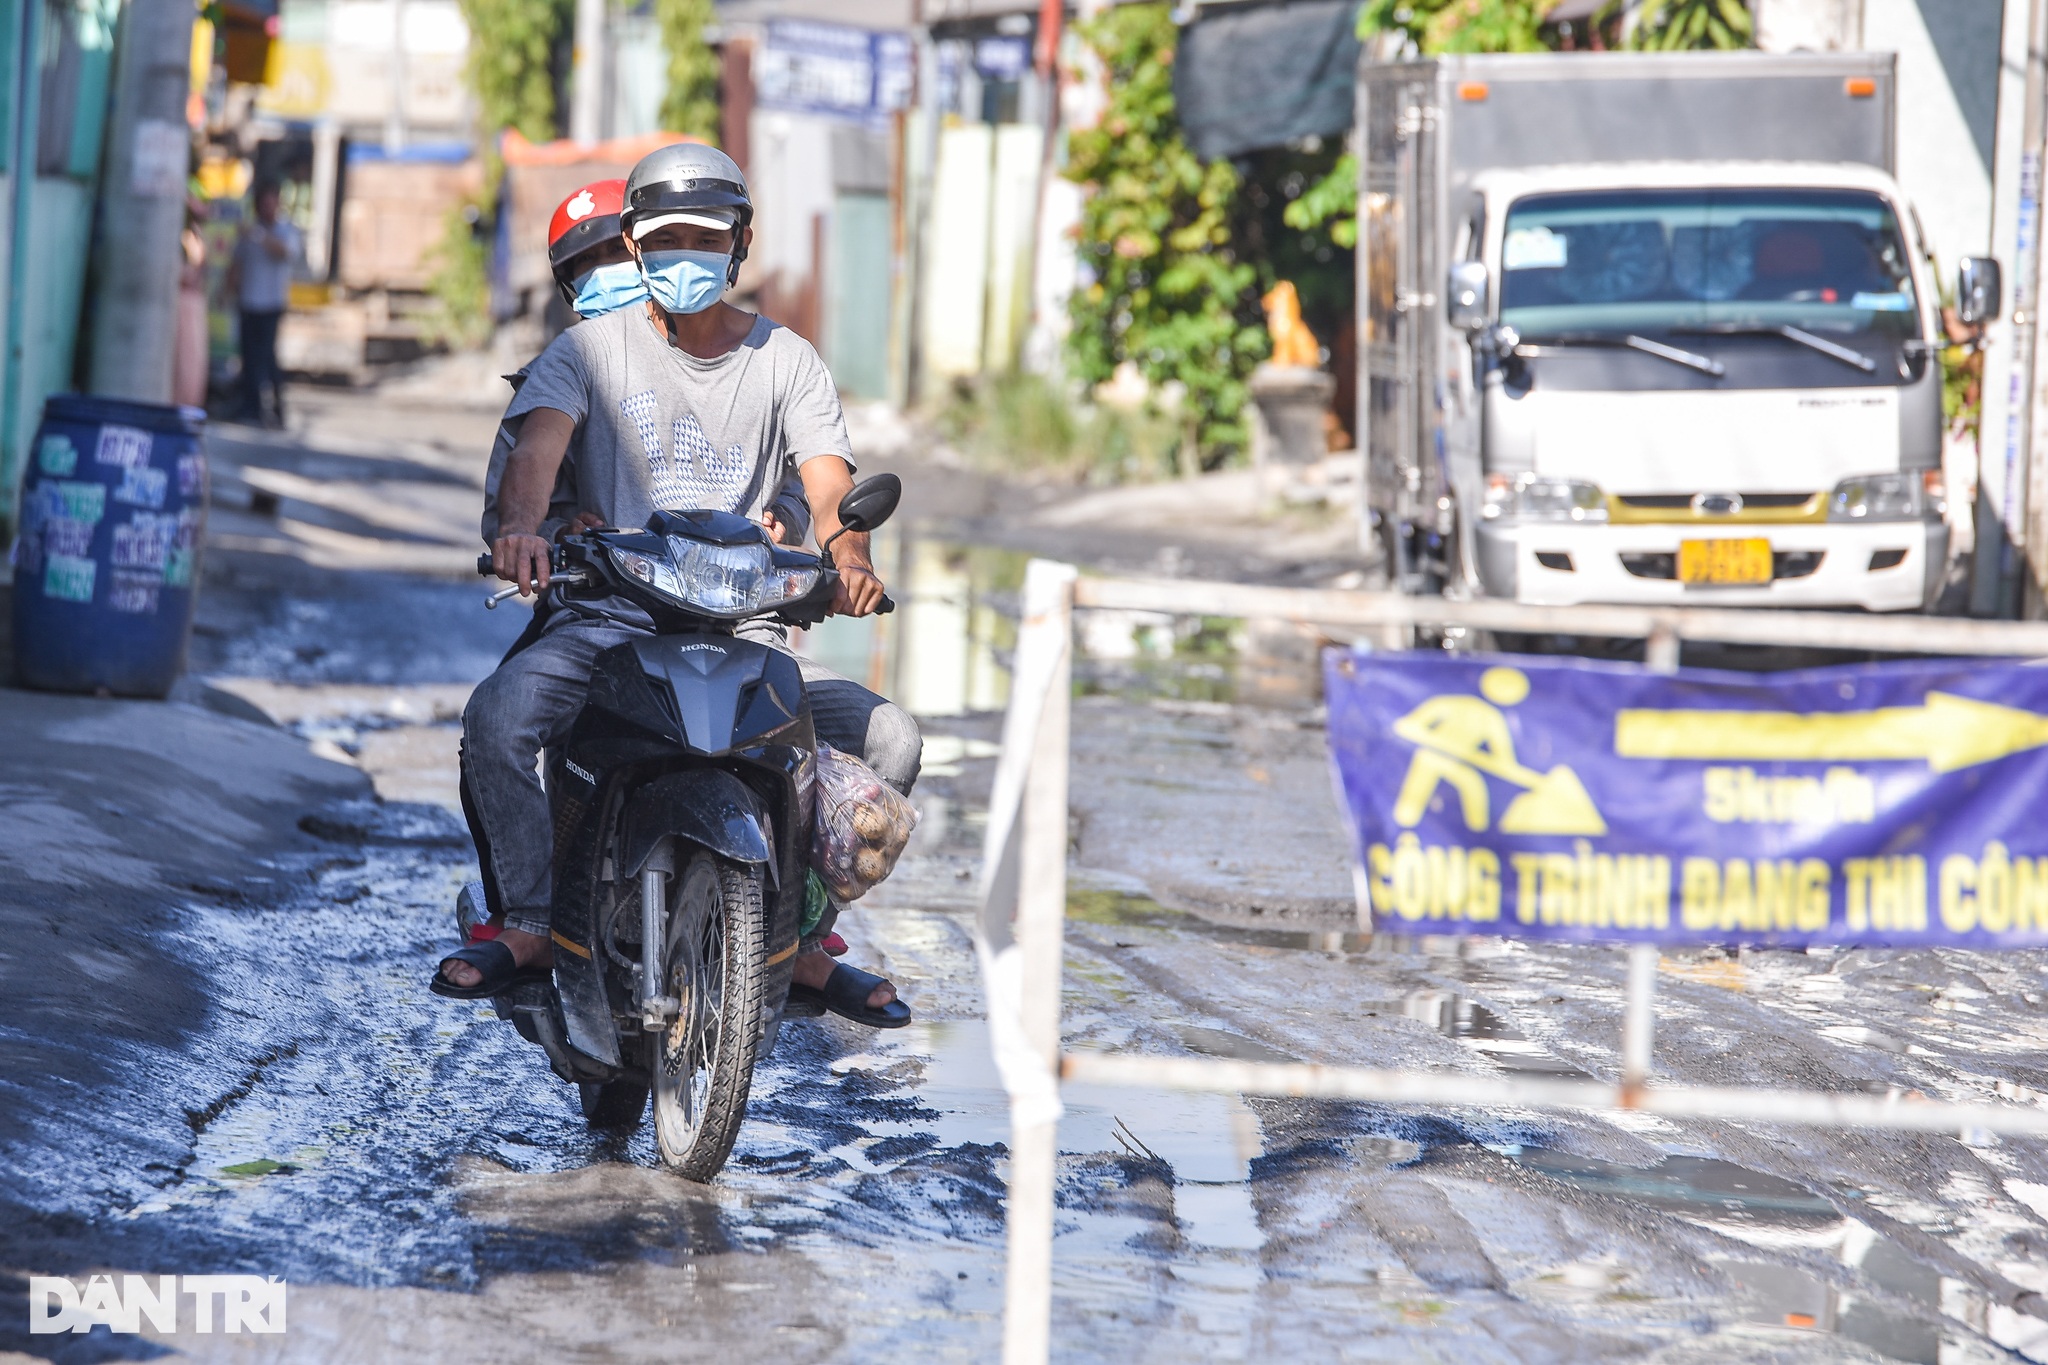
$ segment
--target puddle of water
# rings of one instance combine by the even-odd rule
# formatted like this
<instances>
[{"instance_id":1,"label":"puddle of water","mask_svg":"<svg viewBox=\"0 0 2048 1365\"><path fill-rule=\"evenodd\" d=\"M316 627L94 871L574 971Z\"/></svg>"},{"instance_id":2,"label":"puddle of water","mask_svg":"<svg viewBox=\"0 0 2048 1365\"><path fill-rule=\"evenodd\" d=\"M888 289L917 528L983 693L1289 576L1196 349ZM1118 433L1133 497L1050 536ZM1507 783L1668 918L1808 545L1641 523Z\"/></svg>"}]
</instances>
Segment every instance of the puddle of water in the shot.
<instances>
[{"instance_id":1,"label":"puddle of water","mask_svg":"<svg viewBox=\"0 0 2048 1365\"><path fill-rule=\"evenodd\" d=\"M1672 1155L1649 1167L1636 1167L1534 1147L1506 1151L1518 1164L1574 1187L1667 1210L1758 1247L1819 1253L1842 1264L1867 1290L1860 1292L1791 1262L1717 1258L1714 1265L1734 1281L1741 1320L1761 1327L1839 1336L1859 1343L1891 1360L1936 1363L1961 1344L1944 1320L1980 1297L1961 1282L1944 1278L1860 1221L1843 1216L1830 1201L1804 1185L1717 1159Z\"/></svg>"},{"instance_id":2,"label":"puddle of water","mask_svg":"<svg viewBox=\"0 0 2048 1365\"><path fill-rule=\"evenodd\" d=\"M1344 1141L1344 1149L1361 1165L1405 1166L1420 1160L1425 1150L1419 1142L1407 1139L1379 1136L1360 1136Z\"/></svg>"},{"instance_id":3,"label":"puddle of water","mask_svg":"<svg viewBox=\"0 0 2048 1365\"><path fill-rule=\"evenodd\" d=\"M1925 1316L1849 1292L1806 1270L1778 1263L1720 1261L1716 1266L1736 1281L1746 1319L1759 1324L1841 1336L1864 1345L1891 1360L1932 1364L1941 1361L1944 1334L1939 1321L1941 1276L1910 1261L1880 1239L1874 1248L1890 1254L1866 1257L1859 1268L1866 1279L1923 1310Z\"/></svg>"},{"instance_id":4,"label":"puddle of water","mask_svg":"<svg viewBox=\"0 0 2048 1365\"><path fill-rule=\"evenodd\" d=\"M1635 1200L1670 1209L1711 1216L1718 1225L1729 1218L1760 1219L1775 1224L1842 1221L1833 1203L1798 1184L1716 1159L1668 1155L1654 1167L1636 1167L1529 1146L1508 1154L1520 1165L1581 1189Z\"/></svg>"},{"instance_id":5,"label":"puddle of water","mask_svg":"<svg viewBox=\"0 0 2048 1365\"><path fill-rule=\"evenodd\" d=\"M899 605L891 615L860 618L831 618L797 637L798 651L896 701L915 716L937 716L1002 710L1008 699L1008 661L1015 648L1015 605L1028 556L1021 553L918 538L893 525L876 534L874 548L877 562Z\"/></svg>"},{"instance_id":6,"label":"puddle of water","mask_svg":"<svg viewBox=\"0 0 2048 1365\"><path fill-rule=\"evenodd\" d=\"M1410 992L1399 1003L1398 1013L1424 1023L1447 1037L1455 1038L1505 1069L1519 1074L1590 1079L1585 1072L1552 1054L1508 1025L1496 1012L1462 994L1438 989L1423 989Z\"/></svg>"},{"instance_id":7,"label":"puddle of water","mask_svg":"<svg viewBox=\"0 0 2048 1365\"><path fill-rule=\"evenodd\" d=\"M986 740L942 734L927 734L922 741L921 776L955 776L960 773L962 763L969 760L994 759L1002 751L999 744Z\"/></svg>"},{"instance_id":8,"label":"puddle of water","mask_svg":"<svg viewBox=\"0 0 2048 1365\"><path fill-rule=\"evenodd\" d=\"M1194 1247L1243 1252L1263 1246L1249 1187L1251 1163L1264 1152L1257 1119L1239 1096L1185 1092L1158 1093L1071 1084L1061 1092L1067 1109L1059 1126L1059 1150L1076 1155L1103 1153L1157 1158L1171 1168L1174 1181L1174 1212L1182 1234ZM888 1148L888 1138L928 1135L944 1147L1009 1143L1009 1106L996 1074L983 1020L955 1020L915 1024L878 1043L871 1052L835 1060L834 1073L863 1072L912 1083L921 1114L903 1121L864 1123L873 1145ZM1201 1029L1201 1041L1215 1048L1235 1036Z\"/></svg>"},{"instance_id":9,"label":"puddle of water","mask_svg":"<svg viewBox=\"0 0 2048 1365\"><path fill-rule=\"evenodd\" d=\"M1017 599L1029 555L1021 552L920 537L893 524L876 533L873 552L899 606L890 616L830 619L800 636L797 650L895 700L915 716L940 716L1000 710L1007 703L1010 659L1015 647ZM1076 686L1077 694L1198 703L1251 702L1294 706L1320 699L1319 638L1287 623L1149 612L1089 611L1077 615Z\"/></svg>"},{"instance_id":10,"label":"puddle of water","mask_svg":"<svg viewBox=\"0 0 2048 1365\"><path fill-rule=\"evenodd\" d=\"M1067 919L1083 924L1169 930L1183 934L1195 934L1221 941L1269 948L1328 953L1364 952L1370 946L1373 936L1350 933L1298 932L1242 928L1213 922L1194 914L1173 909L1147 896L1116 889L1070 888L1067 905Z\"/></svg>"}]
</instances>

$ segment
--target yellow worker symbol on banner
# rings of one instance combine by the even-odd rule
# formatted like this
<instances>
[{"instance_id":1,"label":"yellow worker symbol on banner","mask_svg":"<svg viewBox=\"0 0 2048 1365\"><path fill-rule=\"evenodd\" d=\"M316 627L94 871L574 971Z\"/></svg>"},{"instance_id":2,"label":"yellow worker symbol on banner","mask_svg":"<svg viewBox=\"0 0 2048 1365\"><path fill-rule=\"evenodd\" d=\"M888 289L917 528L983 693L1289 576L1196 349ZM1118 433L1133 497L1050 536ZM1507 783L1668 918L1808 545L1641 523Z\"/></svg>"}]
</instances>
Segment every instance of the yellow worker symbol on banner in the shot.
<instances>
[{"instance_id":1,"label":"yellow worker symbol on banner","mask_svg":"<svg viewBox=\"0 0 2048 1365\"><path fill-rule=\"evenodd\" d=\"M1525 700L1531 684L1520 669L1494 666L1480 676L1480 696L1442 694L1422 702L1392 726L1395 735L1417 746L1393 811L1403 828L1419 824L1439 784L1448 784L1457 796L1468 831L1483 832L1490 827L1491 796L1487 783L1488 775L1523 789L1502 811L1497 827L1503 834L1604 836L1609 827L1577 775L1563 764L1543 774L1518 763L1503 708Z\"/></svg>"}]
</instances>

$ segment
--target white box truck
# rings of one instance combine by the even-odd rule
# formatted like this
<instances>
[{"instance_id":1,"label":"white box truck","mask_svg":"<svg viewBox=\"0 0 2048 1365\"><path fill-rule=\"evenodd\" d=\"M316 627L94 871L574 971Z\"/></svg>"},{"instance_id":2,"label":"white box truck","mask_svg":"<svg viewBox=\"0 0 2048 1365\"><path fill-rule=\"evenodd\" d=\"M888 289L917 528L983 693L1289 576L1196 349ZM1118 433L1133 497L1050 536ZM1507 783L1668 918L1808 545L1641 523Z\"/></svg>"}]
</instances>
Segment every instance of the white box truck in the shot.
<instances>
[{"instance_id":1,"label":"white box truck","mask_svg":"<svg viewBox=\"0 0 2048 1365\"><path fill-rule=\"evenodd\" d=\"M1702 604L1920 610L1932 604L1946 573L1940 300L1922 230L1893 177L1894 81L1890 54L1625 54L1448 57L1360 67L1359 427L1365 462L1367 551L1402 591L1483 595L1535 604ZM1997 314L1996 264L1973 258L1959 263L1957 309L1968 323Z\"/></svg>"}]
</instances>

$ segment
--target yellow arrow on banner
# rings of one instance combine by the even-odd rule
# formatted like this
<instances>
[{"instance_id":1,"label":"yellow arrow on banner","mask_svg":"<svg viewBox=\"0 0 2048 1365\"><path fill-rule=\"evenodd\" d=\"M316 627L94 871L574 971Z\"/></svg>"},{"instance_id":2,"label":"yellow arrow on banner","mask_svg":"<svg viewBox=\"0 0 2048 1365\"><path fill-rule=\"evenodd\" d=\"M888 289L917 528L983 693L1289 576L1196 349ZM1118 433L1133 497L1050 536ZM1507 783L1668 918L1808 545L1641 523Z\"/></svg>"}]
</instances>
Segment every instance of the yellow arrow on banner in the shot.
<instances>
[{"instance_id":1,"label":"yellow arrow on banner","mask_svg":"<svg viewBox=\"0 0 2048 1365\"><path fill-rule=\"evenodd\" d=\"M1930 690L1922 706L1880 708L1863 712L1813 712L1625 709L1616 714L1615 753L1621 757L1701 760L1796 761L1926 761L1934 772L1954 771L2048 744L2048 715Z\"/></svg>"}]
</instances>

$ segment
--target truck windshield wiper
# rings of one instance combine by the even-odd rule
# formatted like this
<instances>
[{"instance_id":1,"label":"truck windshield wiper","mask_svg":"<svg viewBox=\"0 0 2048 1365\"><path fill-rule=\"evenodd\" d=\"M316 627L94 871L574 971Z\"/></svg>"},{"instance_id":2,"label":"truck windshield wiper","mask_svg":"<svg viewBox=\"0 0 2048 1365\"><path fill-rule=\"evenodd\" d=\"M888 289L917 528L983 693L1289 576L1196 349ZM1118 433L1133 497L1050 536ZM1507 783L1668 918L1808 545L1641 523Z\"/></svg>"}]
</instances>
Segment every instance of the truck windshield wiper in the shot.
<instances>
[{"instance_id":1,"label":"truck windshield wiper","mask_svg":"<svg viewBox=\"0 0 2048 1365\"><path fill-rule=\"evenodd\" d=\"M1513 350L1517 356L1540 356L1550 347L1600 347L1633 349L1717 378L1725 375L1725 368L1718 360L1632 334L1586 333L1573 332L1552 335L1516 345Z\"/></svg>"},{"instance_id":2,"label":"truck windshield wiper","mask_svg":"<svg viewBox=\"0 0 2048 1365\"><path fill-rule=\"evenodd\" d=\"M1732 323L1674 327L1672 332L1682 334L1725 335L1777 335L1868 373L1874 372L1877 363L1869 356L1789 324L1739 324Z\"/></svg>"}]
</instances>

